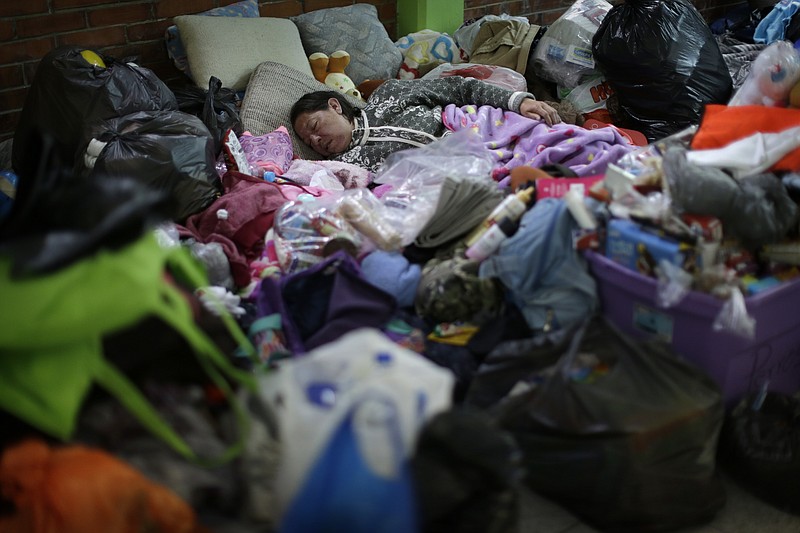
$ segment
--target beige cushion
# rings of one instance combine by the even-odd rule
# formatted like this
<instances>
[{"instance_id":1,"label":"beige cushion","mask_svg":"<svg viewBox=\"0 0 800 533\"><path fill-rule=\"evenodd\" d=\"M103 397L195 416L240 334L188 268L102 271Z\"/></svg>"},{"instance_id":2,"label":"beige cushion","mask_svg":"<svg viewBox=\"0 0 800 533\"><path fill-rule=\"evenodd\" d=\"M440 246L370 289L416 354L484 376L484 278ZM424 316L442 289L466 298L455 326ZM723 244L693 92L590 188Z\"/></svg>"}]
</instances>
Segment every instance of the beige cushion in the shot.
<instances>
[{"instance_id":1,"label":"beige cushion","mask_svg":"<svg viewBox=\"0 0 800 533\"><path fill-rule=\"evenodd\" d=\"M266 61L256 68L247 87L240 111L240 117L244 130L249 131L256 136L268 133L283 125L289 129L292 140L294 154L303 159L319 160L324 158L302 142L294 132L290 122L290 111L292 106L302 95L319 90L332 90L317 80L311 74L299 71L276 62ZM363 108L364 103L343 94L350 103L359 108Z\"/></svg>"},{"instance_id":2,"label":"beige cushion","mask_svg":"<svg viewBox=\"0 0 800 533\"><path fill-rule=\"evenodd\" d=\"M215 76L221 80L223 87L240 90L245 88L254 69L261 63L268 60L288 66L313 76L303 48L298 30L294 23L287 19L266 17L252 18L228 17L213 17L198 15L182 15L174 18L186 50L189 65L195 84L207 90L210 77Z\"/></svg>"}]
</instances>

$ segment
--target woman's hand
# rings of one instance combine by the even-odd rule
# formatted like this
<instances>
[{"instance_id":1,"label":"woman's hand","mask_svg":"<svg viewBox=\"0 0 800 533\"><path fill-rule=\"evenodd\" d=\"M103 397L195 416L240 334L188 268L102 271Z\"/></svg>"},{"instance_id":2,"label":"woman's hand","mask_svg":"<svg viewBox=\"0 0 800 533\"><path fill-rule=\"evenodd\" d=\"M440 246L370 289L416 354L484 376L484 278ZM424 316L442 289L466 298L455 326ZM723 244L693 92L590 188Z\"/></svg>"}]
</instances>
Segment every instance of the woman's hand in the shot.
<instances>
[{"instance_id":1,"label":"woman's hand","mask_svg":"<svg viewBox=\"0 0 800 533\"><path fill-rule=\"evenodd\" d=\"M555 109L544 102L529 98L525 98L520 105L519 112L520 115L533 119L540 120L544 120L548 125L552 125L561 122L560 117Z\"/></svg>"}]
</instances>

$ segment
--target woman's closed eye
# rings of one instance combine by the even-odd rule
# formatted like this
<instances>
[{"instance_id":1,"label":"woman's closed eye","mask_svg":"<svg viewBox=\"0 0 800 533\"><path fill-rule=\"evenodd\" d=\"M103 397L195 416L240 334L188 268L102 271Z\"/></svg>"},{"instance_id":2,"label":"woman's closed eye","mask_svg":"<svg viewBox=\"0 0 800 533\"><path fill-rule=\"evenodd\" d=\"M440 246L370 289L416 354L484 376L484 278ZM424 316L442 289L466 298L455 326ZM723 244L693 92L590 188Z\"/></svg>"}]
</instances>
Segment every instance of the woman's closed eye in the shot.
<instances>
[{"instance_id":1,"label":"woman's closed eye","mask_svg":"<svg viewBox=\"0 0 800 533\"><path fill-rule=\"evenodd\" d=\"M311 145L313 140L313 136L317 133L318 126L318 122L317 120L313 120L310 124L309 131L309 140L308 144Z\"/></svg>"}]
</instances>

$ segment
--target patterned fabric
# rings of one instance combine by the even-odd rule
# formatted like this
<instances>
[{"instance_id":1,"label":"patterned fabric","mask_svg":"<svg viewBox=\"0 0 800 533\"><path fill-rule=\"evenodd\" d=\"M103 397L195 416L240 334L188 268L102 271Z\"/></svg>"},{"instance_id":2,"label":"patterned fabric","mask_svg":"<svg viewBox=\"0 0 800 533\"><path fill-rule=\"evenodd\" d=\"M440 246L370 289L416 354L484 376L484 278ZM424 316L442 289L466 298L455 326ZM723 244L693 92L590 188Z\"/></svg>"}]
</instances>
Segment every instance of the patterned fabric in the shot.
<instances>
[{"instance_id":1,"label":"patterned fabric","mask_svg":"<svg viewBox=\"0 0 800 533\"><path fill-rule=\"evenodd\" d=\"M432 69L441 64L455 64L463 62L461 52L452 37L444 33L437 32L429 29L425 29L400 38L395 44L402 52L403 62L397 75L397 79L411 79L420 78Z\"/></svg>"},{"instance_id":2,"label":"patterned fabric","mask_svg":"<svg viewBox=\"0 0 800 533\"><path fill-rule=\"evenodd\" d=\"M345 50L350 54L351 60L345 71L357 86L367 79L395 79L402 60L401 52L394 44L378 17L377 8L371 4L356 4L349 6L317 10L289 18L297 25L305 52L309 54L320 52L329 55L338 50Z\"/></svg>"},{"instance_id":3,"label":"patterned fabric","mask_svg":"<svg viewBox=\"0 0 800 533\"><path fill-rule=\"evenodd\" d=\"M191 73L189 69L187 54L180 36L180 33L176 25L170 25L165 32L165 38L168 56L174 63L177 68L191 78ZM227 6L211 9L198 15L211 16L241 17L252 18L260 16L258 4L258 0L244 0Z\"/></svg>"},{"instance_id":4,"label":"patterned fabric","mask_svg":"<svg viewBox=\"0 0 800 533\"><path fill-rule=\"evenodd\" d=\"M724 60L732 79L734 91L741 87L751 70L751 66L756 57L768 46L763 43L747 43L737 40L729 34L724 34L715 36Z\"/></svg>"},{"instance_id":5,"label":"patterned fabric","mask_svg":"<svg viewBox=\"0 0 800 533\"><path fill-rule=\"evenodd\" d=\"M279 176L284 174L291 164L293 156L292 143L288 131L284 125L271 132L260 136L255 136L246 131L239 139L241 145L246 158L253 169L262 172L272 171Z\"/></svg>"},{"instance_id":6,"label":"patterned fabric","mask_svg":"<svg viewBox=\"0 0 800 533\"><path fill-rule=\"evenodd\" d=\"M442 121L442 109L449 104L464 105L468 104L487 105L518 111L521 101L526 97L533 97L529 93L515 92L473 79L458 77L449 77L440 79L398 80L388 80L378 87L369 100L360 117L356 118L352 141L349 150L333 159L353 164L375 171L388 155L397 151L427 144L443 136L447 131Z\"/></svg>"}]
</instances>

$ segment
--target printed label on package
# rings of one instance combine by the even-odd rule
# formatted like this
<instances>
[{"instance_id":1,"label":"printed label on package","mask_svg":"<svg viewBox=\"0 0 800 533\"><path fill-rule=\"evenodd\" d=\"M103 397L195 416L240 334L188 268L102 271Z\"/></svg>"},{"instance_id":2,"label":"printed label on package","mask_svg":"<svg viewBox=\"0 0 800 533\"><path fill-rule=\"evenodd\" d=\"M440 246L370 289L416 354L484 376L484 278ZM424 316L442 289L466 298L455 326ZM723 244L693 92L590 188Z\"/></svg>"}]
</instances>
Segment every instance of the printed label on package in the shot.
<instances>
[{"instance_id":1,"label":"printed label on package","mask_svg":"<svg viewBox=\"0 0 800 533\"><path fill-rule=\"evenodd\" d=\"M633 320L633 325L638 329L653 335L659 339L668 343L672 343L673 333L673 320L670 316L640 304L634 305Z\"/></svg>"}]
</instances>

